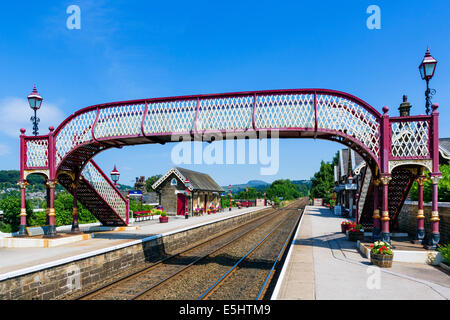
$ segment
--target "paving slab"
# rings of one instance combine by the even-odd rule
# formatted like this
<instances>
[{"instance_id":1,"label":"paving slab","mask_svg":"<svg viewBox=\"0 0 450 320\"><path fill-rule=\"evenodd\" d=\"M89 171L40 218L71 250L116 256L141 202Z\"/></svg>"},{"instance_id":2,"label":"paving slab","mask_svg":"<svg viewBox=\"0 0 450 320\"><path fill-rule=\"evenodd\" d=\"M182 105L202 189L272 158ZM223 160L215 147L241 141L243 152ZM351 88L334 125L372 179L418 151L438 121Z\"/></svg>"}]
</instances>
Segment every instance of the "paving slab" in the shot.
<instances>
[{"instance_id":1,"label":"paving slab","mask_svg":"<svg viewBox=\"0 0 450 320\"><path fill-rule=\"evenodd\" d=\"M369 259L359 253L356 247L356 243L346 240L345 235L340 232L340 224L343 218L335 216L328 208L307 206L291 245L272 298L280 300L295 300L299 299L316 300L377 300L381 299L424 300L448 300L450 296L450 275L438 267L425 264L394 262L393 268L381 268L371 265Z\"/></svg>"}]
</instances>

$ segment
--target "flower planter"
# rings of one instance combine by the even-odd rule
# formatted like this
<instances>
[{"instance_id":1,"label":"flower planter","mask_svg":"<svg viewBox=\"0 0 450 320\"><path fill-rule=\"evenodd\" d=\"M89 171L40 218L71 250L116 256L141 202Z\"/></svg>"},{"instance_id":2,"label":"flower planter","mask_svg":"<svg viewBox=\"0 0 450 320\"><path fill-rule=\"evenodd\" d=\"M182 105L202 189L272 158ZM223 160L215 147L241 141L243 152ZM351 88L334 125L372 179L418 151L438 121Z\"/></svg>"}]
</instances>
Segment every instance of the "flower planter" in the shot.
<instances>
[{"instance_id":1,"label":"flower planter","mask_svg":"<svg viewBox=\"0 0 450 320\"><path fill-rule=\"evenodd\" d=\"M376 265L383 268L388 268L392 267L393 255L379 254L373 254L371 251L370 256L370 258L371 264Z\"/></svg>"},{"instance_id":2,"label":"flower planter","mask_svg":"<svg viewBox=\"0 0 450 320\"><path fill-rule=\"evenodd\" d=\"M350 229L351 225L350 224L344 225L346 224L341 224L341 229L342 233L346 233L347 230Z\"/></svg>"},{"instance_id":3,"label":"flower planter","mask_svg":"<svg viewBox=\"0 0 450 320\"><path fill-rule=\"evenodd\" d=\"M358 232L348 231L348 240L351 241L355 241L360 240L360 241L364 240L364 232Z\"/></svg>"},{"instance_id":4,"label":"flower planter","mask_svg":"<svg viewBox=\"0 0 450 320\"><path fill-rule=\"evenodd\" d=\"M159 217L160 224L161 223L167 223L168 221L168 217L166 216L164 217Z\"/></svg>"}]
</instances>

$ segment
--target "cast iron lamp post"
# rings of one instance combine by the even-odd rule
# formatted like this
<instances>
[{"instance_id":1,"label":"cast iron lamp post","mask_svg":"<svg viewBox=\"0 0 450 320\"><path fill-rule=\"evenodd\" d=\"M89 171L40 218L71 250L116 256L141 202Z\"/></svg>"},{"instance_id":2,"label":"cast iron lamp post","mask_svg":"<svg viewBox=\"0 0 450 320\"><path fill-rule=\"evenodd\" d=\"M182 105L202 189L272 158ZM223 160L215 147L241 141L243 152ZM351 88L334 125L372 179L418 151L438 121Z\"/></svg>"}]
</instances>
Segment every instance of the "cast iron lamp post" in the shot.
<instances>
[{"instance_id":1,"label":"cast iron lamp post","mask_svg":"<svg viewBox=\"0 0 450 320\"><path fill-rule=\"evenodd\" d=\"M246 189L247 201L246 205L247 209L249 207L248 198L248 187L246 187Z\"/></svg>"},{"instance_id":2,"label":"cast iron lamp post","mask_svg":"<svg viewBox=\"0 0 450 320\"><path fill-rule=\"evenodd\" d=\"M33 133L36 137L38 134L38 124L40 121L36 114L38 109L40 109L43 98L41 97L37 91L35 84L33 90L27 97L29 104L30 108L34 111L34 115L29 119L32 121L33 125Z\"/></svg>"},{"instance_id":3,"label":"cast iron lamp post","mask_svg":"<svg viewBox=\"0 0 450 320\"><path fill-rule=\"evenodd\" d=\"M116 165L114 165L114 169L112 170L110 174L111 176L112 181L114 182L114 185L116 188L117 184L117 183L120 177L120 173L119 172L116 168Z\"/></svg>"},{"instance_id":4,"label":"cast iron lamp post","mask_svg":"<svg viewBox=\"0 0 450 320\"><path fill-rule=\"evenodd\" d=\"M429 86L429 80L433 77L435 70L437 62L437 60L432 57L430 53L429 49L428 47L425 55L424 58L419 66L419 70L421 75L421 79L426 80L426 85L427 87L425 92L426 102L426 114L428 115L430 110L431 104L431 96L432 96L436 93L436 89L430 89Z\"/></svg>"},{"instance_id":5,"label":"cast iron lamp post","mask_svg":"<svg viewBox=\"0 0 450 320\"><path fill-rule=\"evenodd\" d=\"M228 186L229 190L229 211L233 210L231 208L231 197L232 193L231 191L232 187L231 184Z\"/></svg>"},{"instance_id":6,"label":"cast iron lamp post","mask_svg":"<svg viewBox=\"0 0 450 320\"><path fill-rule=\"evenodd\" d=\"M188 219L188 202L189 192L190 182L188 178L186 178L184 183L185 185L185 196L186 194L185 200L186 198L185 207L185 219Z\"/></svg>"}]
</instances>

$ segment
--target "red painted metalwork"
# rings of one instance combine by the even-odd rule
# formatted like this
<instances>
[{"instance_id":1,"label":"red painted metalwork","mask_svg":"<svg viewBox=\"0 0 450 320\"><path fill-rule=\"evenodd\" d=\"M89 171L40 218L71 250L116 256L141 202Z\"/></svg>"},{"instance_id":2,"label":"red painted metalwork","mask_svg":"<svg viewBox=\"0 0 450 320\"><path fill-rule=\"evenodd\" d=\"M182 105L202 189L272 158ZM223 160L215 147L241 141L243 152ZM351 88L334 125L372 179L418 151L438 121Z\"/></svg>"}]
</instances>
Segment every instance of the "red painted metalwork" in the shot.
<instances>
[{"instance_id":1,"label":"red painted metalwork","mask_svg":"<svg viewBox=\"0 0 450 320\"><path fill-rule=\"evenodd\" d=\"M317 138L340 142L358 151L372 169L378 167L381 174L387 174L389 160L426 159L433 159L433 174L438 175L438 118L437 105L433 105L433 114L428 116L388 117L388 108L384 106L382 115L364 101L352 95L339 91L323 89L289 89L277 90L253 91L155 98L107 103L87 107L77 111L61 123L55 131L52 127L49 134L27 138L24 130L20 136L21 168L21 180L25 169L48 170L50 179L56 179L57 172L71 171L80 174L85 165L90 161L129 208L127 202L106 175L91 160L96 154L111 147L145 143L168 143L172 134L180 136L192 136L193 131L198 133L198 120L209 121L207 117L213 114L211 110L225 118L225 112L241 112L239 122L231 125L234 129L224 129L219 126L202 128L201 134L222 134L226 139L226 134L230 132L246 135L252 132L269 131L277 132L280 138ZM306 127L295 126L284 118L275 119L282 127L270 125L264 121L271 111L265 107L269 104L273 110L280 107L287 98L291 99L286 104L312 111L312 115L308 114L298 122ZM333 112L334 117L341 111L359 123L372 135L360 137L357 133L349 133L341 128L335 129L330 125L330 120L326 118L327 112ZM174 131L162 129L148 131L148 117L162 116L186 115L182 119L189 126L179 126L184 130ZM402 136L392 132L393 128L403 128L410 125L410 132L419 131L426 136L417 140L418 150L415 155L408 155L409 149L402 146ZM139 116L138 128L120 131L111 131L110 127L126 118L134 123ZM78 117L85 127L76 132L71 121ZM63 137L71 140L58 148L58 137L68 125ZM399 142L396 150L399 155L393 156L391 145L394 138ZM113 214L117 214L104 198L104 205ZM28 163L28 153L35 157ZM27 142L32 149L27 150ZM122 223L129 223L121 218ZM426 140L428 145L423 145Z\"/></svg>"}]
</instances>

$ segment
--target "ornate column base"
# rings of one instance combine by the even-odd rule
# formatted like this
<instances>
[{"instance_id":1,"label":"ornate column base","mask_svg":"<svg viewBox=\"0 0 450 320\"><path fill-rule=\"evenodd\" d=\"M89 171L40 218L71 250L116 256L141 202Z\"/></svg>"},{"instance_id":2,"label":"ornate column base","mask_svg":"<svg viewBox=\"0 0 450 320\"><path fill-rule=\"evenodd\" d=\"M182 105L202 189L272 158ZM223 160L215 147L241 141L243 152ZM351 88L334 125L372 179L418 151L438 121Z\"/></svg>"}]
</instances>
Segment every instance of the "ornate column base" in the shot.
<instances>
[{"instance_id":1,"label":"ornate column base","mask_svg":"<svg viewBox=\"0 0 450 320\"><path fill-rule=\"evenodd\" d=\"M374 210L373 221L372 239L374 242L380 240L381 238L380 218L379 211L379 210L378 209Z\"/></svg>"},{"instance_id":2,"label":"ornate column base","mask_svg":"<svg viewBox=\"0 0 450 320\"><path fill-rule=\"evenodd\" d=\"M61 237L56 233L55 218L55 210L54 208L50 208L49 211L49 223L48 230L47 234L42 237L46 238L52 238Z\"/></svg>"},{"instance_id":3,"label":"ornate column base","mask_svg":"<svg viewBox=\"0 0 450 320\"><path fill-rule=\"evenodd\" d=\"M419 244L425 244L425 236L424 221L425 217L423 213L423 209L419 209L418 211L417 220L417 229L415 237L412 243Z\"/></svg>"},{"instance_id":4,"label":"ornate column base","mask_svg":"<svg viewBox=\"0 0 450 320\"><path fill-rule=\"evenodd\" d=\"M426 246L424 247L429 250L433 250L437 249L437 244L439 243L440 239L440 234L439 232L437 233L431 233L430 240L429 239L429 244Z\"/></svg>"},{"instance_id":5,"label":"ornate column base","mask_svg":"<svg viewBox=\"0 0 450 320\"><path fill-rule=\"evenodd\" d=\"M417 244L425 244L425 230L423 229L417 229L417 231L414 240L411 241L412 243Z\"/></svg>"},{"instance_id":6,"label":"ornate column base","mask_svg":"<svg viewBox=\"0 0 450 320\"><path fill-rule=\"evenodd\" d=\"M26 229L26 210L25 208L21 208L20 217L21 222L19 228L18 236L21 237L29 236L28 235Z\"/></svg>"},{"instance_id":7,"label":"ornate column base","mask_svg":"<svg viewBox=\"0 0 450 320\"><path fill-rule=\"evenodd\" d=\"M390 220L388 211L383 211L381 221L382 228L381 237L381 241L390 243L391 242L389 228L389 220Z\"/></svg>"},{"instance_id":8,"label":"ornate column base","mask_svg":"<svg viewBox=\"0 0 450 320\"><path fill-rule=\"evenodd\" d=\"M390 235L390 233L388 232L381 232L381 241L389 243L391 242Z\"/></svg>"},{"instance_id":9,"label":"ornate column base","mask_svg":"<svg viewBox=\"0 0 450 320\"><path fill-rule=\"evenodd\" d=\"M372 233L372 241L377 241L381 239L381 229L379 228L375 228L374 226Z\"/></svg>"},{"instance_id":10,"label":"ornate column base","mask_svg":"<svg viewBox=\"0 0 450 320\"><path fill-rule=\"evenodd\" d=\"M427 249L431 249L433 250L437 248L437 244L438 244L440 240L439 223L439 215L438 211L432 211L432 215L430 220L431 224L431 233L428 246L427 245Z\"/></svg>"},{"instance_id":11,"label":"ornate column base","mask_svg":"<svg viewBox=\"0 0 450 320\"><path fill-rule=\"evenodd\" d=\"M73 221L71 231L72 234L76 234L81 233L80 228L79 230L78 217L78 213L77 208L73 208Z\"/></svg>"}]
</instances>

